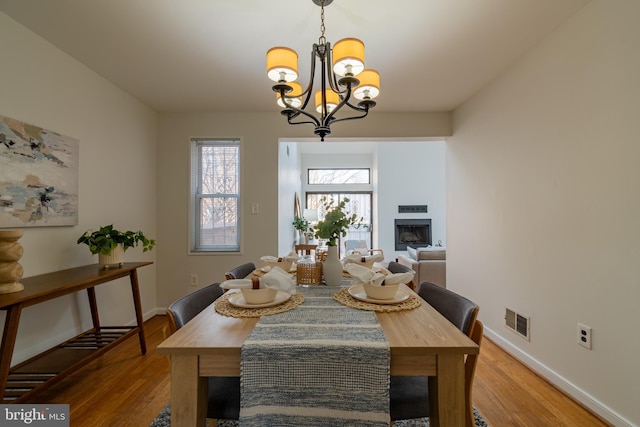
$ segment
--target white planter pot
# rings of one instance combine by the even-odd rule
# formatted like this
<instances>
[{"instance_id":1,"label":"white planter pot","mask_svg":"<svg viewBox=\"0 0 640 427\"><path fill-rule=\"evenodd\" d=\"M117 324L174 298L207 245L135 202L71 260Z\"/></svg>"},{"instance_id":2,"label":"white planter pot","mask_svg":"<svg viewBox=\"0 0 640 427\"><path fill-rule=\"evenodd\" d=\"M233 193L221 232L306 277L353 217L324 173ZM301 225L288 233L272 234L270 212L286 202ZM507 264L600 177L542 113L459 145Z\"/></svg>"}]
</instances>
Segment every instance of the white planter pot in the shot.
<instances>
[{"instance_id":1,"label":"white planter pot","mask_svg":"<svg viewBox=\"0 0 640 427\"><path fill-rule=\"evenodd\" d=\"M107 255L99 254L99 264L105 268L116 267L122 266L123 262L124 254L124 250L122 244L120 244L112 250L110 254Z\"/></svg>"},{"instance_id":2,"label":"white planter pot","mask_svg":"<svg viewBox=\"0 0 640 427\"><path fill-rule=\"evenodd\" d=\"M342 264L338 257L338 246L327 246L327 257L323 264L323 274L325 282L327 286L339 286L341 282L342 278Z\"/></svg>"}]
</instances>

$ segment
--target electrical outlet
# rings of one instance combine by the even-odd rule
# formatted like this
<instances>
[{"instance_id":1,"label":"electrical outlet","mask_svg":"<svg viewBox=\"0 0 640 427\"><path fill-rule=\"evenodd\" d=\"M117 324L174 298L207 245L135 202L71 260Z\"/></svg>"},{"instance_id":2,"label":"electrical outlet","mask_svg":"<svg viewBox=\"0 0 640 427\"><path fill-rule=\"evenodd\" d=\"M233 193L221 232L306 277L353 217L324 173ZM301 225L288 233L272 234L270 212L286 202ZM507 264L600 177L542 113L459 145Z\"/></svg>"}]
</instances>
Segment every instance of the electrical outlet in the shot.
<instances>
[{"instance_id":1,"label":"electrical outlet","mask_svg":"<svg viewBox=\"0 0 640 427\"><path fill-rule=\"evenodd\" d=\"M197 287L198 285L198 275L196 274L191 274L190 281L191 286L193 287Z\"/></svg>"},{"instance_id":2,"label":"electrical outlet","mask_svg":"<svg viewBox=\"0 0 640 427\"><path fill-rule=\"evenodd\" d=\"M591 327L585 325L578 322L578 343L582 346L590 350L591 350L592 346L592 331Z\"/></svg>"}]
</instances>

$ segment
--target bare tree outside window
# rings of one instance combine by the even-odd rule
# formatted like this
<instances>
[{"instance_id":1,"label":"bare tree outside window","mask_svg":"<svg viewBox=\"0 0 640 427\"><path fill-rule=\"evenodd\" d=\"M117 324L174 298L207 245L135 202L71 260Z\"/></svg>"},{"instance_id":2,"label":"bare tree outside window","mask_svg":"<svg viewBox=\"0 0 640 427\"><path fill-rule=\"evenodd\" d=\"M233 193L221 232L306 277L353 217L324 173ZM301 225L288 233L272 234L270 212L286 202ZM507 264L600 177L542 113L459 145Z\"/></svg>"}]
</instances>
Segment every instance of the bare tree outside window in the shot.
<instances>
[{"instance_id":1,"label":"bare tree outside window","mask_svg":"<svg viewBox=\"0 0 640 427\"><path fill-rule=\"evenodd\" d=\"M192 140L192 199L193 205L192 250L199 251L239 251L239 237L240 155L240 147L239 140Z\"/></svg>"},{"instance_id":2,"label":"bare tree outside window","mask_svg":"<svg viewBox=\"0 0 640 427\"><path fill-rule=\"evenodd\" d=\"M368 168L348 169L316 169L310 168L308 171L308 183L311 185L321 184L325 185L330 184L370 184L370 171Z\"/></svg>"}]
</instances>

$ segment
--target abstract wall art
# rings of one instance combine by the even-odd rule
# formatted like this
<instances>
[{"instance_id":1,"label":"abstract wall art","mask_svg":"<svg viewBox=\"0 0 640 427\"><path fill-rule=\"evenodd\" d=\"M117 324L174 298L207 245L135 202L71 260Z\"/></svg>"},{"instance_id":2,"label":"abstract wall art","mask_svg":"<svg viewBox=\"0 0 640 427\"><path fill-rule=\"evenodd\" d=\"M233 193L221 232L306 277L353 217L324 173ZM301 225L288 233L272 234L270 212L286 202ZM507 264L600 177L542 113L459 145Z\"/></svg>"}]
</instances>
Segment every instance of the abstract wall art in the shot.
<instances>
[{"instance_id":1,"label":"abstract wall art","mask_svg":"<svg viewBox=\"0 0 640 427\"><path fill-rule=\"evenodd\" d=\"M0 228L51 226L69 226L78 224L78 182L79 160L79 140L26 123L0 115Z\"/></svg>"}]
</instances>

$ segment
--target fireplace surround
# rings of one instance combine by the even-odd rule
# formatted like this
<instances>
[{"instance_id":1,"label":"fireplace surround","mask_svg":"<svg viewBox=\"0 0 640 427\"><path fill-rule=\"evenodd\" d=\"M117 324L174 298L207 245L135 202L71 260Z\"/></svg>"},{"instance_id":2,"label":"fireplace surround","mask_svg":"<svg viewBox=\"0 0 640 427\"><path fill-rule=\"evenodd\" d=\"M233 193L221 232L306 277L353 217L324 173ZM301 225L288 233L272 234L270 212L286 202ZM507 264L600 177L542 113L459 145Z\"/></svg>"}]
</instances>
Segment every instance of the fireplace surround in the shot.
<instances>
[{"instance_id":1,"label":"fireplace surround","mask_svg":"<svg viewBox=\"0 0 640 427\"><path fill-rule=\"evenodd\" d=\"M405 251L408 246L417 247L431 246L432 242L431 227L431 219L395 219L395 251Z\"/></svg>"}]
</instances>

